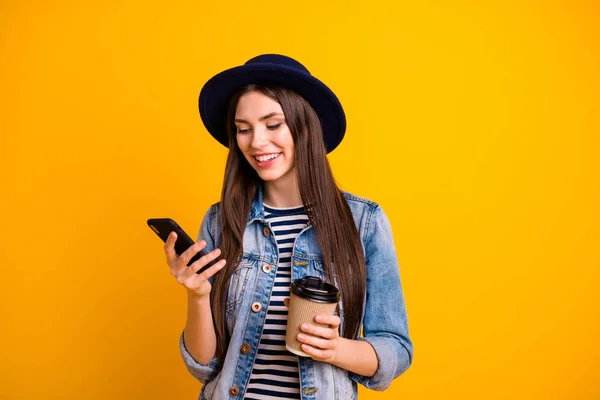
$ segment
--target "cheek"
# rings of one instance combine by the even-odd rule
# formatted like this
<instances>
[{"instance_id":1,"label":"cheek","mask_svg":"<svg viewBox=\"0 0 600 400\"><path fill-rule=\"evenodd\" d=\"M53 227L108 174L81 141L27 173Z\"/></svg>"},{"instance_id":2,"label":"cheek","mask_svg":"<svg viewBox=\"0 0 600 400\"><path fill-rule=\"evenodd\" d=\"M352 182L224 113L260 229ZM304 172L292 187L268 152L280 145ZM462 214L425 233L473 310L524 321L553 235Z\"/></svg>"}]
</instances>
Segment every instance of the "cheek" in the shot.
<instances>
[{"instance_id":1,"label":"cheek","mask_svg":"<svg viewBox=\"0 0 600 400\"><path fill-rule=\"evenodd\" d=\"M295 149L293 138L289 129L286 129L286 131L282 132L280 136L279 137L279 141L284 148L289 151L293 153Z\"/></svg>"},{"instance_id":2,"label":"cheek","mask_svg":"<svg viewBox=\"0 0 600 400\"><path fill-rule=\"evenodd\" d=\"M295 145L293 139L290 134L288 145L289 153L290 151L291 155L292 159L295 159Z\"/></svg>"},{"instance_id":3,"label":"cheek","mask_svg":"<svg viewBox=\"0 0 600 400\"><path fill-rule=\"evenodd\" d=\"M246 136L240 135L236 135L236 141L238 146L242 152L246 152L246 151L248 147L248 141Z\"/></svg>"}]
</instances>

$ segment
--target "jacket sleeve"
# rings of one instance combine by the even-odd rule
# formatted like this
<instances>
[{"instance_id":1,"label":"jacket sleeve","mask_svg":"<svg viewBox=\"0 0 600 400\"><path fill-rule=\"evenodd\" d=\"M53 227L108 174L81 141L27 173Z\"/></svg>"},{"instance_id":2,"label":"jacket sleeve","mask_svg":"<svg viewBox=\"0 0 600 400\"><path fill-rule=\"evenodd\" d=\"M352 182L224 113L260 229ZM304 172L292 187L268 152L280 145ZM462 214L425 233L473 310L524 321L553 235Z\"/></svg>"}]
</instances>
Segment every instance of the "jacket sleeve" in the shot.
<instances>
[{"instance_id":1,"label":"jacket sleeve","mask_svg":"<svg viewBox=\"0 0 600 400\"><path fill-rule=\"evenodd\" d=\"M378 363L378 369L372 377L360 376L350 372L350 378L368 388L376 390L383 390L389 387L393 380L407 370L412 363L413 353L413 346L408 333L407 316L400 278L399 267L389 220L381 208L377 206L369 219L364 242L366 259L367 275L365 306L363 320L363 337L357 339L369 342L376 352Z\"/></svg>"},{"instance_id":2,"label":"jacket sleeve","mask_svg":"<svg viewBox=\"0 0 600 400\"><path fill-rule=\"evenodd\" d=\"M217 371L218 363L217 358L213 358L207 365L202 365L197 362L186 349L184 341L184 331L182 331L179 340L179 344L180 352L186 367L190 374L202 383L204 384L208 381L212 380ZM205 252L209 252L215 249L215 241L214 222L218 215L216 206L212 206L205 215L202 222L198 237L198 240L205 240L206 242ZM212 280L212 276L209 280Z\"/></svg>"}]
</instances>

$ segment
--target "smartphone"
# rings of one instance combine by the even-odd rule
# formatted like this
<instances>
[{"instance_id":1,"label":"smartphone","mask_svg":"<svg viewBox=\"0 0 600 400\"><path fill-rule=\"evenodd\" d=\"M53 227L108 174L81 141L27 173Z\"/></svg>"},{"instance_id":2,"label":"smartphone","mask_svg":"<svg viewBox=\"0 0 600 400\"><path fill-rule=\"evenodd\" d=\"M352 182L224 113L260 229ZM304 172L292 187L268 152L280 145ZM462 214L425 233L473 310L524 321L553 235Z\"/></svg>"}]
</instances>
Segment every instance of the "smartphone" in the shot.
<instances>
[{"instance_id":1,"label":"smartphone","mask_svg":"<svg viewBox=\"0 0 600 400\"><path fill-rule=\"evenodd\" d=\"M169 218L156 218L152 219L148 219L147 222L148 226L161 238L163 242L167 241L169 235L173 230L178 235L174 246L176 254L179 256L191 246L195 244L195 243L185 231L173 220ZM187 265L190 265L206 254L203 250L192 257L192 258ZM198 271L195 273L199 274L211 266L218 262L218 258L210 262Z\"/></svg>"}]
</instances>

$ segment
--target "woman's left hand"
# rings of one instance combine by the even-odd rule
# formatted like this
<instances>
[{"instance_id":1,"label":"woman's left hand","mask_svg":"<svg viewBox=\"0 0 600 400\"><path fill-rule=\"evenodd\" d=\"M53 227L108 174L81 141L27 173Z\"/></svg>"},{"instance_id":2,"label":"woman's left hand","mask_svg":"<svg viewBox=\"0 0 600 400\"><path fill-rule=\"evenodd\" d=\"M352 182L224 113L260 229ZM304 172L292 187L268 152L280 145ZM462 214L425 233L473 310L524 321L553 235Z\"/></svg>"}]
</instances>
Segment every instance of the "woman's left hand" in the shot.
<instances>
[{"instance_id":1,"label":"woman's left hand","mask_svg":"<svg viewBox=\"0 0 600 400\"><path fill-rule=\"evenodd\" d=\"M331 362L335 357L340 340L338 329L341 321L339 316L330 316L320 314L315 317L315 321L320 324L329 325L329 327L323 327L307 323L301 324L301 329L304 333L298 334L297 338L302 343L302 350L311 356L314 360L327 362Z\"/></svg>"}]
</instances>

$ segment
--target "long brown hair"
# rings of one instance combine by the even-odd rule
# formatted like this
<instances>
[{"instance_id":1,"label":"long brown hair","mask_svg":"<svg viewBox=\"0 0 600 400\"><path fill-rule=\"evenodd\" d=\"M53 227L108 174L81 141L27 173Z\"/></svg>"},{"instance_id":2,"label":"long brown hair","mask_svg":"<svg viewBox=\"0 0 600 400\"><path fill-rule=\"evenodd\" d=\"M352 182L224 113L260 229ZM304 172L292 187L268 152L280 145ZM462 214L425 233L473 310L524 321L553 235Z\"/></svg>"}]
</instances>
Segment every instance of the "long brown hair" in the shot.
<instances>
[{"instance_id":1,"label":"long brown hair","mask_svg":"<svg viewBox=\"0 0 600 400\"><path fill-rule=\"evenodd\" d=\"M360 239L351 211L335 181L327 158L320 121L315 111L303 97L286 88L250 85L241 89L231 98L227 118L229 141L229 152L226 164L224 182L221 195L222 253L227 260L226 267L215 275L211 292L211 305L217 341L216 355L221 365L225 357L229 341L226 325L225 316L228 283L239 262L243 252L243 237L252 202L258 188L262 181L243 155L237 144L234 119L238 101L243 94L253 91L258 91L278 102L281 106L294 141L297 179L301 198L322 252L326 275L330 282L334 280L334 267L344 313L343 337L353 339L358 336L366 285L366 267Z\"/></svg>"}]
</instances>

